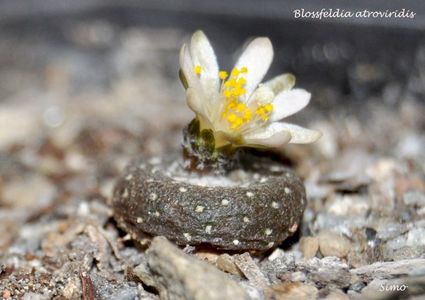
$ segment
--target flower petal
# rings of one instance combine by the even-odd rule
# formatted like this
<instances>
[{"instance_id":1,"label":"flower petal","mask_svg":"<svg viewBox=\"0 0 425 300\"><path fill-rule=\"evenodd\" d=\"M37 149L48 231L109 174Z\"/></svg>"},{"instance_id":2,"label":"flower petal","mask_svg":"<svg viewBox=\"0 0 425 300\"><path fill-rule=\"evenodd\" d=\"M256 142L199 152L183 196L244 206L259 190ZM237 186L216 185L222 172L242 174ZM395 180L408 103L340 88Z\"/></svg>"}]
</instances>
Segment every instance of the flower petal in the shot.
<instances>
[{"instance_id":1,"label":"flower petal","mask_svg":"<svg viewBox=\"0 0 425 300\"><path fill-rule=\"evenodd\" d=\"M272 102L274 98L274 94L272 90L267 86L263 84L259 84L259 85L254 91L251 95L249 100L248 101L248 105L266 104Z\"/></svg>"},{"instance_id":2,"label":"flower petal","mask_svg":"<svg viewBox=\"0 0 425 300\"><path fill-rule=\"evenodd\" d=\"M245 75L245 79L247 80L245 87L246 91L246 99L249 99L250 95L261 81L269 68L273 57L273 48L270 40L264 37L260 37L255 39L251 42L247 46L239 58L235 66L237 68L247 67L248 71Z\"/></svg>"},{"instance_id":3,"label":"flower petal","mask_svg":"<svg viewBox=\"0 0 425 300\"><path fill-rule=\"evenodd\" d=\"M187 103L190 109L197 114L205 115L204 107L202 104L202 98L197 94L195 89L189 87L186 91L186 97Z\"/></svg>"},{"instance_id":4,"label":"flower petal","mask_svg":"<svg viewBox=\"0 0 425 300\"><path fill-rule=\"evenodd\" d=\"M291 90L282 92L276 96L273 102L273 111L270 120L271 122L280 120L297 112L304 108L309 102L311 97L310 93L302 89L293 89Z\"/></svg>"},{"instance_id":5,"label":"flower petal","mask_svg":"<svg viewBox=\"0 0 425 300\"><path fill-rule=\"evenodd\" d=\"M201 82L204 87L208 89L213 88L218 92L219 84L219 79L218 74L219 70L216 56L212 47L208 39L204 33L200 29L192 35L190 46L190 52L194 67L195 66L200 65L202 69L200 76Z\"/></svg>"},{"instance_id":6,"label":"flower petal","mask_svg":"<svg viewBox=\"0 0 425 300\"><path fill-rule=\"evenodd\" d=\"M295 83L295 77L293 74L289 73L285 73L277 76L263 83L266 86L271 89L274 93L276 95L283 91L292 89L294 87Z\"/></svg>"},{"instance_id":7,"label":"flower petal","mask_svg":"<svg viewBox=\"0 0 425 300\"><path fill-rule=\"evenodd\" d=\"M246 146L261 147L272 147L276 148L282 146L286 144L290 141L291 137L290 133L283 127L278 123L272 123L267 126L259 129L255 131L249 133L244 136L244 142Z\"/></svg>"},{"instance_id":8,"label":"flower petal","mask_svg":"<svg viewBox=\"0 0 425 300\"><path fill-rule=\"evenodd\" d=\"M183 44L180 51L180 58L179 56L181 70L182 70L186 80L189 87L194 88L198 90L200 89L200 84L199 79L194 72L194 67L190 53L188 48L186 44Z\"/></svg>"},{"instance_id":9,"label":"flower petal","mask_svg":"<svg viewBox=\"0 0 425 300\"><path fill-rule=\"evenodd\" d=\"M294 124L286 123L274 123L276 124L280 124L281 129L289 132L291 136L289 143L300 144L305 144L314 142L319 139L322 135L320 131L308 129Z\"/></svg>"}]
</instances>

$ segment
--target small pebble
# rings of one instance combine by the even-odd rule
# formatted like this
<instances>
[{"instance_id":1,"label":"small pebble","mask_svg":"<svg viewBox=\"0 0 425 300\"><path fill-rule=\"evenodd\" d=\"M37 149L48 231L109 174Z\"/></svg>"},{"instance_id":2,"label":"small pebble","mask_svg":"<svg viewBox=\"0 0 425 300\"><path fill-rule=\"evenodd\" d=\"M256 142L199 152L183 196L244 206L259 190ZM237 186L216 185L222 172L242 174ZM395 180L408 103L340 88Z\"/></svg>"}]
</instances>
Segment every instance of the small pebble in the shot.
<instances>
[{"instance_id":1,"label":"small pebble","mask_svg":"<svg viewBox=\"0 0 425 300\"><path fill-rule=\"evenodd\" d=\"M321 252L323 256L328 256L345 257L348 253L351 247L351 243L348 239L341 235L337 233L325 230L320 232L318 236L320 252Z\"/></svg>"},{"instance_id":2,"label":"small pebble","mask_svg":"<svg viewBox=\"0 0 425 300\"><path fill-rule=\"evenodd\" d=\"M317 237L302 237L300 241L300 249L303 254L304 258L310 259L309 258L315 257L316 254L319 248L319 241Z\"/></svg>"},{"instance_id":3,"label":"small pebble","mask_svg":"<svg viewBox=\"0 0 425 300\"><path fill-rule=\"evenodd\" d=\"M266 290L266 299L316 299L318 295L318 290L315 286L311 285L303 284L299 282L283 282L285 283L276 284L271 286L270 289Z\"/></svg>"},{"instance_id":4,"label":"small pebble","mask_svg":"<svg viewBox=\"0 0 425 300\"><path fill-rule=\"evenodd\" d=\"M228 273L236 275L241 275L241 273L240 271L234 262L233 258L230 255L226 254L222 254L217 258L216 263L217 267L221 270Z\"/></svg>"},{"instance_id":5,"label":"small pebble","mask_svg":"<svg viewBox=\"0 0 425 300\"><path fill-rule=\"evenodd\" d=\"M11 298L11 293L10 291L6 289L7 290L3 290L2 295L2 296L4 299L8 299Z\"/></svg>"},{"instance_id":6,"label":"small pebble","mask_svg":"<svg viewBox=\"0 0 425 300\"><path fill-rule=\"evenodd\" d=\"M194 255L202 260L206 261L212 264L216 264L218 258L218 254L214 253L215 252L203 251L197 251Z\"/></svg>"},{"instance_id":7,"label":"small pebble","mask_svg":"<svg viewBox=\"0 0 425 300\"><path fill-rule=\"evenodd\" d=\"M295 282L304 282L306 280L306 276L305 273L304 273L300 271L295 271L297 272L290 273L290 281Z\"/></svg>"},{"instance_id":8,"label":"small pebble","mask_svg":"<svg viewBox=\"0 0 425 300\"><path fill-rule=\"evenodd\" d=\"M349 286L349 290L351 290L357 292L361 292L362 289L366 286L364 282L360 280L355 282Z\"/></svg>"}]
</instances>

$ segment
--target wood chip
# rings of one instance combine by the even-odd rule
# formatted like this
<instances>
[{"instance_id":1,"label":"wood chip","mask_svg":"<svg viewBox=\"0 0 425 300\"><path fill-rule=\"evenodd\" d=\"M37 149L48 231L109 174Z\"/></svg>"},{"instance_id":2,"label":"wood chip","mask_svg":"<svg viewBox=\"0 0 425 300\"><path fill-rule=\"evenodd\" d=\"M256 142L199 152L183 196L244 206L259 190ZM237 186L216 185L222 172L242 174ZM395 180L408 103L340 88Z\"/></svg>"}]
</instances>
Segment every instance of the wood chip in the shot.
<instances>
[{"instance_id":1,"label":"wood chip","mask_svg":"<svg viewBox=\"0 0 425 300\"><path fill-rule=\"evenodd\" d=\"M234 261L240 270L249 281L255 286L264 288L268 286L270 281L266 278L252 258L249 253L242 253L244 254L234 256Z\"/></svg>"},{"instance_id":2,"label":"wood chip","mask_svg":"<svg viewBox=\"0 0 425 300\"><path fill-rule=\"evenodd\" d=\"M82 287L82 292L83 292L82 296L83 300L95 300L96 298L96 294L94 286L89 274L87 272L80 270L79 275L81 281Z\"/></svg>"}]
</instances>

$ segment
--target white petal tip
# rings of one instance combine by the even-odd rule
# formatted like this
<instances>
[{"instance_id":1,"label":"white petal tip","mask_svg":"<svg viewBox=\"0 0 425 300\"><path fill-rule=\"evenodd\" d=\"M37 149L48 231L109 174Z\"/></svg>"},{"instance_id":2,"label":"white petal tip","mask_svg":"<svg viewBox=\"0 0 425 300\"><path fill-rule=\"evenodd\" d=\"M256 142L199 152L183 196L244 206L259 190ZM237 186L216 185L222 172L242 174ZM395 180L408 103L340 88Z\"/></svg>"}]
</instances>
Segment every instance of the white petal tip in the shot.
<instances>
[{"instance_id":1,"label":"white petal tip","mask_svg":"<svg viewBox=\"0 0 425 300\"><path fill-rule=\"evenodd\" d=\"M192 43L195 42L197 42L201 40L207 40L207 38L205 34L202 30L198 30L194 32L192 36Z\"/></svg>"},{"instance_id":2,"label":"white petal tip","mask_svg":"<svg viewBox=\"0 0 425 300\"><path fill-rule=\"evenodd\" d=\"M293 138L289 141L289 143L298 144L307 144L316 142L322 135L322 132L315 130L307 130L307 129L303 132L302 137L303 138L298 137L294 134Z\"/></svg>"},{"instance_id":3,"label":"white petal tip","mask_svg":"<svg viewBox=\"0 0 425 300\"><path fill-rule=\"evenodd\" d=\"M203 31L199 29L200 30L196 30L193 34L193 36L198 35L204 35L205 36L204 32Z\"/></svg>"},{"instance_id":4,"label":"white petal tip","mask_svg":"<svg viewBox=\"0 0 425 300\"><path fill-rule=\"evenodd\" d=\"M271 117L271 121L277 121L294 114L306 107L309 103L311 98L311 93L303 89L292 89L288 91L284 91L277 95L273 102L274 110Z\"/></svg>"},{"instance_id":5,"label":"white petal tip","mask_svg":"<svg viewBox=\"0 0 425 300\"><path fill-rule=\"evenodd\" d=\"M294 92L294 97L296 97L298 101L306 102L308 103L310 101L311 97L311 93L305 90L300 88L295 88L297 89L292 89L293 94Z\"/></svg>"},{"instance_id":6,"label":"white petal tip","mask_svg":"<svg viewBox=\"0 0 425 300\"><path fill-rule=\"evenodd\" d=\"M268 127L260 129L259 131L249 134L245 138L245 142L246 146L261 148L277 148L281 147L289 142L291 138L290 132L285 130L278 130L280 129L275 127L280 125L276 124L270 124Z\"/></svg>"},{"instance_id":7,"label":"white petal tip","mask_svg":"<svg viewBox=\"0 0 425 300\"><path fill-rule=\"evenodd\" d=\"M258 37L253 40L257 42L257 43L272 47L272 43L270 39L267 37Z\"/></svg>"},{"instance_id":8,"label":"white petal tip","mask_svg":"<svg viewBox=\"0 0 425 300\"><path fill-rule=\"evenodd\" d=\"M266 37L258 37L251 41L250 46L251 46L255 49L262 49L259 51L263 51L262 55L266 54L265 53L272 58L273 56L273 47L272 43L270 39Z\"/></svg>"}]
</instances>

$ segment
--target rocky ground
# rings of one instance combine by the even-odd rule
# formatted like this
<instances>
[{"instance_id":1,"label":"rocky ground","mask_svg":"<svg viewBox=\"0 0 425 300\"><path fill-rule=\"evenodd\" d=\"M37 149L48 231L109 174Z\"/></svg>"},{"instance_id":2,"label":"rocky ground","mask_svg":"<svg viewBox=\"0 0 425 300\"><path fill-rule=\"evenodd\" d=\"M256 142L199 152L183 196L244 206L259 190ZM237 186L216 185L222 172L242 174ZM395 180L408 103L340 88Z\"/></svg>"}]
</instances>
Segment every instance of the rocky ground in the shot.
<instances>
[{"instance_id":1,"label":"rocky ground","mask_svg":"<svg viewBox=\"0 0 425 300\"><path fill-rule=\"evenodd\" d=\"M108 204L114 183L128 161L139 155L156 155L180 149L181 130L193 116L184 103L183 90L177 80L177 51L183 36L182 32L133 29L118 33L113 28L94 22L69 32L69 39L77 51L57 51L57 55L45 59L46 43L17 41L17 36L6 36L0 43L0 54L9 53L9 43L16 43L15 53L28 53L19 64L3 63L0 75L0 294L3 299L215 299L351 299L404 297L414 299L425 297L425 139L425 109L422 73L413 73L405 89L396 83L388 84L380 95L353 102L334 90L315 88L311 107L302 112L296 121L301 125L322 130L322 140L311 146L286 147L277 155L290 166L305 180L308 202L302 225L296 235L262 257L247 253L220 253L187 247L181 250L162 238L155 239L149 248L134 241L117 227ZM103 59L91 65L85 61L84 48L101 51ZM113 72L93 83L89 71L101 73L105 63ZM423 63L423 53L418 53L417 66Z\"/></svg>"}]
</instances>

